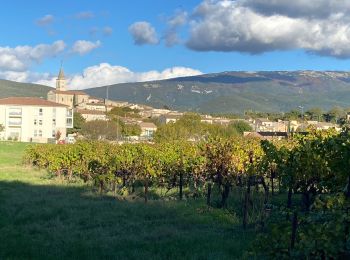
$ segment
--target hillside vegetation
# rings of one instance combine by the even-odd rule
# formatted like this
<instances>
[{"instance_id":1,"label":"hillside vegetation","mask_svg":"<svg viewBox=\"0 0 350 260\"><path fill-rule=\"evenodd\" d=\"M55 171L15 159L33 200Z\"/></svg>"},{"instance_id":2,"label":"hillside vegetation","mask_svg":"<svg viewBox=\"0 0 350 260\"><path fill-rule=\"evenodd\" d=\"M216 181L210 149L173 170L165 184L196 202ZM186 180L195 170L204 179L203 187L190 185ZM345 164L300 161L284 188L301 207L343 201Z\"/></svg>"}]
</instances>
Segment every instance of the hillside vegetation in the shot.
<instances>
[{"instance_id":1,"label":"hillside vegetation","mask_svg":"<svg viewBox=\"0 0 350 260\"><path fill-rule=\"evenodd\" d=\"M3 98L13 96L18 96L23 97L21 96L38 97L42 97L46 98L47 96L47 92L52 88L45 86L36 84L26 83L22 83L0 79L0 98Z\"/></svg>"},{"instance_id":2,"label":"hillside vegetation","mask_svg":"<svg viewBox=\"0 0 350 260\"><path fill-rule=\"evenodd\" d=\"M275 72L227 72L149 82L116 84L109 86L109 98L117 100L122 100L159 107L167 106L173 109L195 111L209 113L241 113L247 110L252 110L269 112L274 111L288 111L302 105L306 109L313 107L319 107L325 109L329 109L334 106L350 107L350 72L332 72L298 71L293 72L277 71ZM90 95L106 98L106 87L99 87L86 90Z\"/></svg>"},{"instance_id":3,"label":"hillside vegetation","mask_svg":"<svg viewBox=\"0 0 350 260\"><path fill-rule=\"evenodd\" d=\"M313 107L317 107L328 110L335 106L350 107L350 72L289 71L273 71L269 72L225 72L147 82L117 84L109 86L109 99L119 100L148 105L161 108L165 106L175 110L190 111L208 113L242 113L246 111L274 112L278 111L285 112L303 106L305 110ZM0 98L11 96L29 96L46 97L49 87L39 85L0 80ZM106 99L107 86L83 90L90 95Z\"/></svg>"}]
</instances>

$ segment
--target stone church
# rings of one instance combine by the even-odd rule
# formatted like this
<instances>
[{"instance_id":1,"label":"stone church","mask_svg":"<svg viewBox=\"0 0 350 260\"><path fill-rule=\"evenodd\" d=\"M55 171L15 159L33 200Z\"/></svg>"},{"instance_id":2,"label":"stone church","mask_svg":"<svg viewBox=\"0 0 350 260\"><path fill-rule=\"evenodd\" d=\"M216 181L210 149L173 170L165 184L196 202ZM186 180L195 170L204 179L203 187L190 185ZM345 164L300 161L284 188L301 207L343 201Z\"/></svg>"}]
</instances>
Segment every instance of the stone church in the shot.
<instances>
[{"instance_id":1,"label":"stone church","mask_svg":"<svg viewBox=\"0 0 350 260\"><path fill-rule=\"evenodd\" d=\"M93 97L91 97L86 93L82 91L70 91L66 89L66 82L63 70L61 66L58 76L56 80L56 89L48 92L47 96L47 100L57 103L66 105L70 108L74 110L74 112L80 113L86 121L97 120L106 120L107 107L104 99ZM111 107L108 108L111 109Z\"/></svg>"},{"instance_id":2,"label":"stone church","mask_svg":"<svg viewBox=\"0 0 350 260\"><path fill-rule=\"evenodd\" d=\"M47 95L47 99L50 101L62 104L69 106L71 108L84 107L87 102L88 104L89 100L89 95L84 92L80 91L70 91L66 90L66 82L63 69L62 70L62 66L59 72L58 77L56 80L56 89L54 90L49 91Z\"/></svg>"}]
</instances>

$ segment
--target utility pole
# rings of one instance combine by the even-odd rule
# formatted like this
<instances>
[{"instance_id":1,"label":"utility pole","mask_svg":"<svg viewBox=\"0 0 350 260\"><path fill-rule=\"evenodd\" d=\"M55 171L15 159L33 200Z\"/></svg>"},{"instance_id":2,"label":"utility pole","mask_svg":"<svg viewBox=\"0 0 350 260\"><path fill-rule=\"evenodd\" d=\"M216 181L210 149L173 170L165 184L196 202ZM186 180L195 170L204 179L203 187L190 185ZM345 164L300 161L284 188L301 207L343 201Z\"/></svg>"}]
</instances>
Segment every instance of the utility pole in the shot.
<instances>
[{"instance_id":1,"label":"utility pole","mask_svg":"<svg viewBox=\"0 0 350 260\"><path fill-rule=\"evenodd\" d=\"M304 107L303 106L299 106L299 107L301 110L301 116L303 122L304 120Z\"/></svg>"},{"instance_id":2,"label":"utility pole","mask_svg":"<svg viewBox=\"0 0 350 260\"><path fill-rule=\"evenodd\" d=\"M107 86L106 89L106 97L105 101L106 115L107 117L107 104L109 93L109 86ZM107 128L108 126L108 117L107 119Z\"/></svg>"}]
</instances>

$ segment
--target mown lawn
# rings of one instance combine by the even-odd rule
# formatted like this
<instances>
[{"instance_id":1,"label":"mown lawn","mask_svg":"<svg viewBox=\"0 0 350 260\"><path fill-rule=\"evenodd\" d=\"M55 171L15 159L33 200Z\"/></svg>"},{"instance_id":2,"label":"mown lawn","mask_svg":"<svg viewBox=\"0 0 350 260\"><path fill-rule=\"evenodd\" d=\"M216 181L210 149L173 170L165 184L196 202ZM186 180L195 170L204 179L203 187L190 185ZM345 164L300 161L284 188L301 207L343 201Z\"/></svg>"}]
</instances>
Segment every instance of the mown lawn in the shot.
<instances>
[{"instance_id":1,"label":"mown lawn","mask_svg":"<svg viewBox=\"0 0 350 260\"><path fill-rule=\"evenodd\" d=\"M128 201L118 200L110 196L100 196L93 192L92 188L80 183L67 183L58 179L50 178L46 172L31 169L22 165L22 157L26 144L0 142L0 259L61 259L65 258L78 259L240 259L254 237L254 231L242 231L240 218L221 209L206 208L204 200L174 201L150 201L147 205L140 201Z\"/></svg>"}]
</instances>

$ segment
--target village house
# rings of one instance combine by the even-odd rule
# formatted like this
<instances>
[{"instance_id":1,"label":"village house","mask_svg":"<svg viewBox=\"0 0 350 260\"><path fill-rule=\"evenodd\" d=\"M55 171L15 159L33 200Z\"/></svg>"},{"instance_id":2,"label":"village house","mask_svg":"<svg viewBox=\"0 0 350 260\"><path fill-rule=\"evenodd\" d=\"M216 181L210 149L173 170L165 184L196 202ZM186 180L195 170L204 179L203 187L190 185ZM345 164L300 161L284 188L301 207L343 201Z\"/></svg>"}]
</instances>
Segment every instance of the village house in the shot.
<instances>
[{"instance_id":1,"label":"village house","mask_svg":"<svg viewBox=\"0 0 350 260\"><path fill-rule=\"evenodd\" d=\"M232 122L234 121L234 120L226 118L213 118L213 123L216 124L227 126ZM242 121L242 119L239 120Z\"/></svg>"},{"instance_id":2,"label":"village house","mask_svg":"<svg viewBox=\"0 0 350 260\"><path fill-rule=\"evenodd\" d=\"M90 121L99 120L103 120L103 121L107 120L107 117L105 112L103 111L96 110L80 109L76 109L76 112L80 114L87 122Z\"/></svg>"},{"instance_id":3,"label":"village house","mask_svg":"<svg viewBox=\"0 0 350 260\"><path fill-rule=\"evenodd\" d=\"M313 125L315 126L317 130L327 130L333 128L338 131L342 130L341 129L337 124L335 124L327 122L317 122L317 123Z\"/></svg>"},{"instance_id":4,"label":"village house","mask_svg":"<svg viewBox=\"0 0 350 260\"><path fill-rule=\"evenodd\" d=\"M106 106L119 107L125 107L129 105L129 103L125 101L115 101L107 99L105 99L104 102Z\"/></svg>"},{"instance_id":5,"label":"village house","mask_svg":"<svg viewBox=\"0 0 350 260\"><path fill-rule=\"evenodd\" d=\"M289 124L289 122L280 120L276 122L272 121L268 120L270 119L259 118L254 120L254 128L256 132L288 132Z\"/></svg>"},{"instance_id":6,"label":"village house","mask_svg":"<svg viewBox=\"0 0 350 260\"><path fill-rule=\"evenodd\" d=\"M201 122L204 123L213 124L213 120L212 116L208 115L202 115L201 118Z\"/></svg>"},{"instance_id":7,"label":"village house","mask_svg":"<svg viewBox=\"0 0 350 260\"><path fill-rule=\"evenodd\" d=\"M0 124L4 126L4 130L0 134L0 139L5 140L17 140L23 142L35 142L42 143L53 142L57 139L63 140L66 136L67 128L73 128L73 111L66 105L48 101L44 99L31 97L10 97L8 98L0 99Z\"/></svg>"},{"instance_id":8,"label":"village house","mask_svg":"<svg viewBox=\"0 0 350 260\"><path fill-rule=\"evenodd\" d=\"M153 123L149 122L140 122L139 125L141 129L141 133L140 137L151 139L156 131L157 130L157 126Z\"/></svg>"},{"instance_id":9,"label":"village house","mask_svg":"<svg viewBox=\"0 0 350 260\"><path fill-rule=\"evenodd\" d=\"M172 115L166 114L167 115L163 115L159 116L159 122L163 124L174 123L178 120L179 120L181 116L176 115Z\"/></svg>"},{"instance_id":10,"label":"village house","mask_svg":"<svg viewBox=\"0 0 350 260\"><path fill-rule=\"evenodd\" d=\"M264 140L279 140L288 138L288 133L286 132L276 132L269 131L265 132L244 132L243 135L245 137L254 138L258 138Z\"/></svg>"},{"instance_id":11,"label":"village house","mask_svg":"<svg viewBox=\"0 0 350 260\"><path fill-rule=\"evenodd\" d=\"M82 106L82 107L87 110L95 110L99 111L106 112L106 106L102 103L87 103Z\"/></svg>"}]
</instances>

